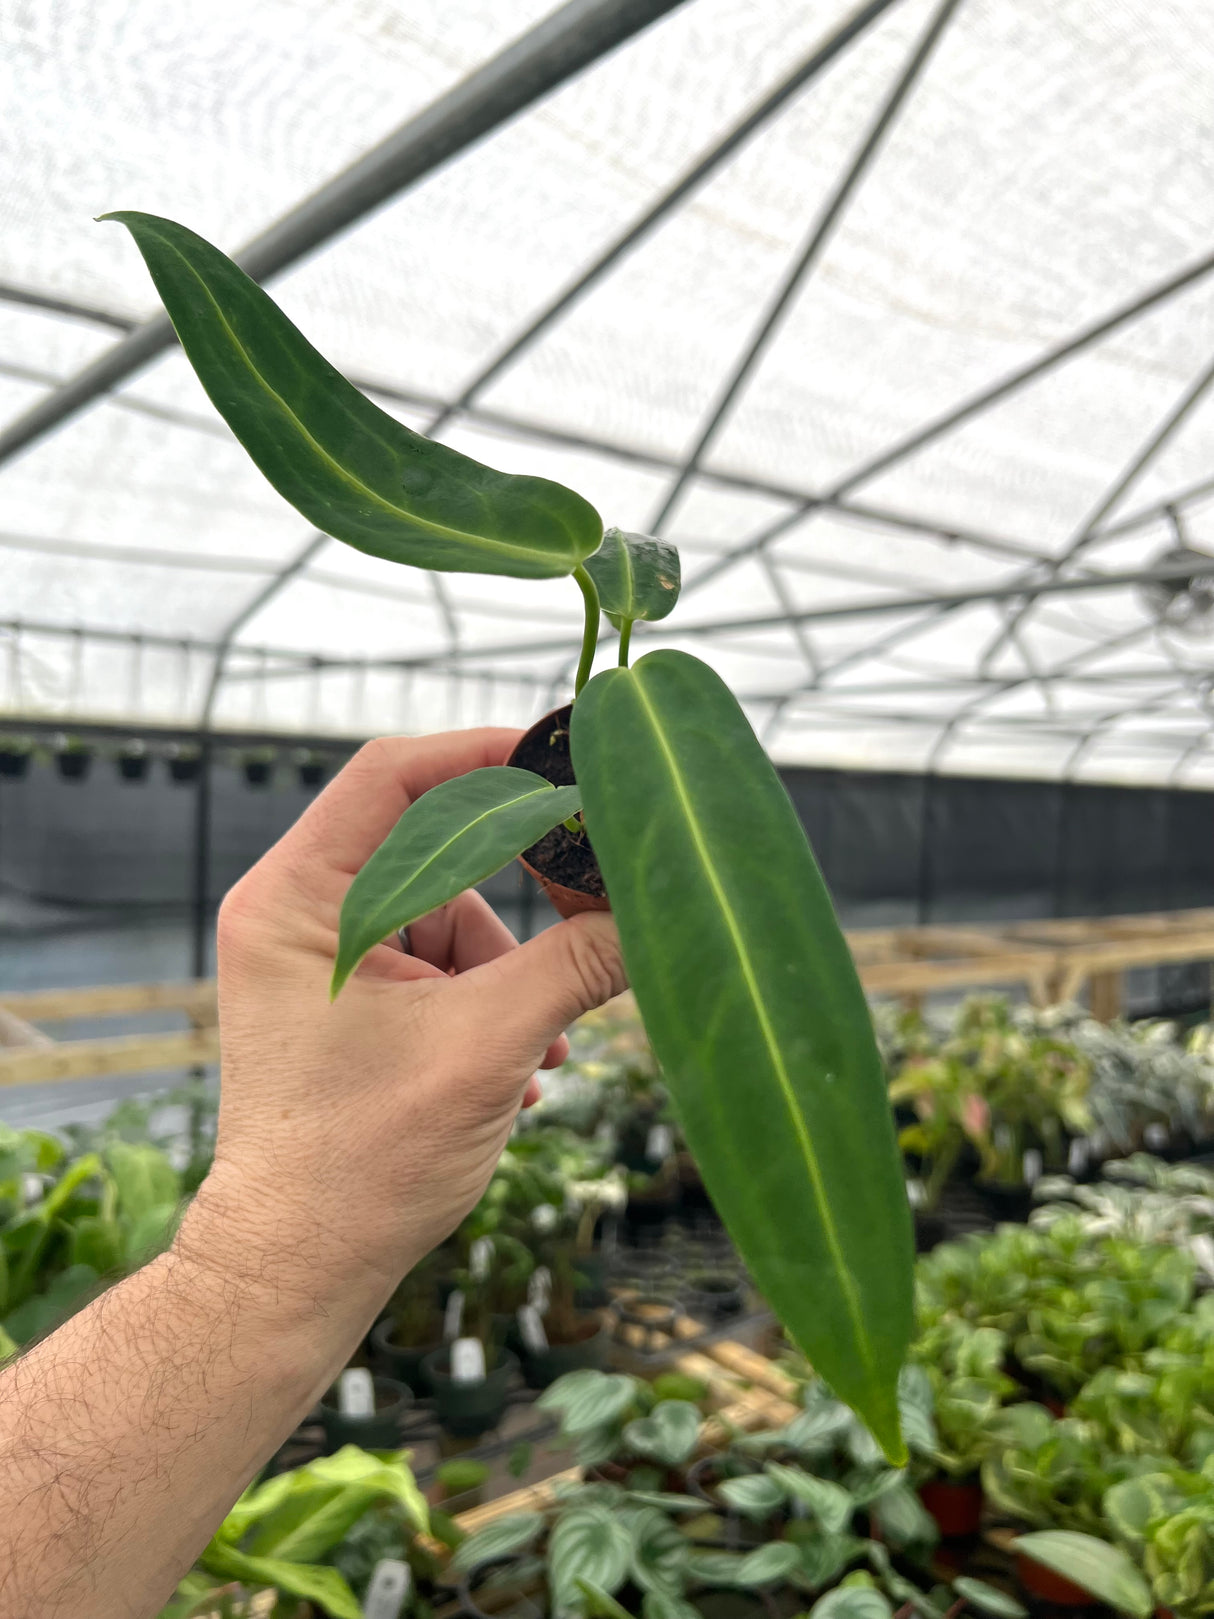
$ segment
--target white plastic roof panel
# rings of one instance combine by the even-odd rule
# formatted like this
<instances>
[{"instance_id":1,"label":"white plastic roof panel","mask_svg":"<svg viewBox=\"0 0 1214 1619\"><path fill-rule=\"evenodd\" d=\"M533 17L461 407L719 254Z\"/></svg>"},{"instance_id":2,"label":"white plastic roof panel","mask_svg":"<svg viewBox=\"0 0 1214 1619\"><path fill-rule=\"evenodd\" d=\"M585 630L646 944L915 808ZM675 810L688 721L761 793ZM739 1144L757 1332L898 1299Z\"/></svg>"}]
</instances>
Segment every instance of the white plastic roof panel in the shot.
<instances>
[{"instance_id":1,"label":"white plastic roof panel","mask_svg":"<svg viewBox=\"0 0 1214 1619\"><path fill-rule=\"evenodd\" d=\"M684 0L664 17L277 277L272 291L318 347L401 420L420 432L470 389L436 434L491 465L563 480L624 528L661 528L683 548L685 593L675 618L636 640L694 650L734 684L773 755L784 761L1213 785L1214 617L1165 624L1138 577L1178 544L1214 553L1214 151L1207 114L1214 63L1214 9L1177 0L959 0L866 164L856 159L942 1L896 0L484 386L485 368L738 121L860 8L843 0ZM192 726L201 722L219 658L212 724L341 736L484 722L521 723L568 694L581 629L575 587L401 570L319 538L255 472L174 350L0 464L0 725L31 717ZM157 309L153 287L126 232L93 217L118 206L167 213L234 252L544 19L550 0L214 0L203 8L154 0L55 0L0 12L0 436ZM834 218L765 343L749 355L767 311L829 209ZM740 367L745 378L697 456L704 429Z\"/></svg>"}]
</instances>

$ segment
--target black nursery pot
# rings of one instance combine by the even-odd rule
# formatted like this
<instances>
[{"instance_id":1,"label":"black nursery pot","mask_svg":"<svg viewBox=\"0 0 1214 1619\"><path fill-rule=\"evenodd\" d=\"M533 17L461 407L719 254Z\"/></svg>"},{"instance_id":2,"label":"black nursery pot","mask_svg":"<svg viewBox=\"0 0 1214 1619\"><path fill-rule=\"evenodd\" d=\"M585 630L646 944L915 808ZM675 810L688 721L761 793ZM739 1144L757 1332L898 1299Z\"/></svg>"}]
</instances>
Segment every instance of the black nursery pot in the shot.
<instances>
[{"instance_id":1,"label":"black nursery pot","mask_svg":"<svg viewBox=\"0 0 1214 1619\"><path fill-rule=\"evenodd\" d=\"M605 1365L613 1334L613 1322L594 1316L587 1318L585 1335L575 1342L550 1344L544 1351L533 1351L523 1346L520 1356L524 1380L528 1387L534 1389L546 1388L566 1373L582 1369L601 1370Z\"/></svg>"},{"instance_id":2,"label":"black nursery pot","mask_svg":"<svg viewBox=\"0 0 1214 1619\"><path fill-rule=\"evenodd\" d=\"M201 761L199 756L185 756L183 757L170 757L167 761L170 778L174 783L183 784L193 782L198 779L201 768Z\"/></svg>"},{"instance_id":3,"label":"black nursery pot","mask_svg":"<svg viewBox=\"0 0 1214 1619\"><path fill-rule=\"evenodd\" d=\"M999 1223L1026 1223L1034 1205L1032 1189L1026 1185L976 1181L975 1189L992 1218Z\"/></svg>"},{"instance_id":4,"label":"black nursery pot","mask_svg":"<svg viewBox=\"0 0 1214 1619\"><path fill-rule=\"evenodd\" d=\"M343 1415L336 1405L336 1389L330 1389L322 1398L319 1409L328 1449L335 1450L346 1444L353 1444L368 1450L398 1450L402 1443L401 1425L413 1403L413 1395L407 1387L391 1378L375 1376L373 1382L376 1409L373 1415L357 1417Z\"/></svg>"},{"instance_id":5,"label":"black nursery pot","mask_svg":"<svg viewBox=\"0 0 1214 1619\"><path fill-rule=\"evenodd\" d=\"M326 774L326 765L319 761L310 761L298 764L298 779L301 786L310 789L318 788L324 781Z\"/></svg>"},{"instance_id":6,"label":"black nursery pot","mask_svg":"<svg viewBox=\"0 0 1214 1619\"><path fill-rule=\"evenodd\" d=\"M688 1314L697 1319L709 1321L718 1321L740 1313L745 1306L745 1290L740 1280L735 1276L706 1272L700 1272L689 1275L683 1297Z\"/></svg>"},{"instance_id":7,"label":"black nursery pot","mask_svg":"<svg viewBox=\"0 0 1214 1619\"><path fill-rule=\"evenodd\" d=\"M119 775L122 780L136 782L145 780L148 772L149 760L147 754L141 755L118 755L117 762Z\"/></svg>"},{"instance_id":8,"label":"black nursery pot","mask_svg":"<svg viewBox=\"0 0 1214 1619\"><path fill-rule=\"evenodd\" d=\"M0 777L15 779L23 778L27 773L31 754L27 751L20 751L0 749Z\"/></svg>"},{"instance_id":9,"label":"black nursery pot","mask_svg":"<svg viewBox=\"0 0 1214 1619\"><path fill-rule=\"evenodd\" d=\"M395 1342L393 1336L395 1322L388 1316L376 1323L370 1335L372 1349L379 1364L385 1368L388 1375L406 1386L416 1395L429 1394L429 1386L422 1369L423 1361L442 1347L437 1342L421 1346L404 1346Z\"/></svg>"},{"instance_id":10,"label":"black nursery pot","mask_svg":"<svg viewBox=\"0 0 1214 1619\"><path fill-rule=\"evenodd\" d=\"M245 760L242 765L246 783L251 786L267 786L272 780L274 773L274 766L272 762L263 760Z\"/></svg>"},{"instance_id":11,"label":"black nursery pot","mask_svg":"<svg viewBox=\"0 0 1214 1619\"><path fill-rule=\"evenodd\" d=\"M561 823L518 857L524 868L534 876L559 914L566 918L584 911L611 909L598 864L585 832L576 837ZM566 705L541 719L525 733L506 762L511 766L530 771L557 786L574 785L569 729L573 705Z\"/></svg>"},{"instance_id":12,"label":"black nursery pot","mask_svg":"<svg viewBox=\"0 0 1214 1619\"><path fill-rule=\"evenodd\" d=\"M425 1358L422 1365L423 1374L433 1394L436 1410L441 1426L454 1437L477 1437L498 1425L508 1403L511 1385L519 1369L517 1358L506 1350L499 1351L484 1380L476 1383L457 1383L451 1378L449 1370L450 1348L444 1347Z\"/></svg>"},{"instance_id":13,"label":"black nursery pot","mask_svg":"<svg viewBox=\"0 0 1214 1619\"><path fill-rule=\"evenodd\" d=\"M92 761L92 753L87 751L60 752L56 756L57 768L62 779L78 781L87 777Z\"/></svg>"}]
</instances>

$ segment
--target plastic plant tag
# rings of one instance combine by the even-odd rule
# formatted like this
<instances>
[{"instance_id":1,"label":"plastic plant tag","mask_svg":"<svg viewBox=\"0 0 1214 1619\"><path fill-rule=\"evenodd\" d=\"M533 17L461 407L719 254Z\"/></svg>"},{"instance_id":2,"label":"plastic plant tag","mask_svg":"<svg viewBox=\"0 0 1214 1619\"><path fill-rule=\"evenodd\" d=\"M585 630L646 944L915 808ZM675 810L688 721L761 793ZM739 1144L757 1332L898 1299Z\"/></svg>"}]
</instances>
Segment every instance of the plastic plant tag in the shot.
<instances>
[{"instance_id":1,"label":"plastic plant tag","mask_svg":"<svg viewBox=\"0 0 1214 1619\"><path fill-rule=\"evenodd\" d=\"M1154 1152L1168 1146L1169 1134L1167 1126L1157 1120L1147 1125L1144 1130L1144 1144Z\"/></svg>"},{"instance_id":2,"label":"plastic plant tag","mask_svg":"<svg viewBox=\"0 0 1214 1619\"><path fill-rule=\"evenodd\" d=\"M541 1315L546 1312L549 1306L551 1291L551 1273L547 1266L538 1266L529 1279L527 1295L527 1305L534 1308Z\"/></svg>"},{"instance_id":3,"label":"plastic plant tag","mask_svg":"<svg viewBox=\"0 0 1214 1619\"><path fill-rule=\"evenodd\" d=\"M400 1619L410 1590L412 1578L409 1566L399 1559L385 1558L377 1562L369 1581L363 1602L364 1619Z\"/></svg>"},{"instance_id":4,"label":"plastic plant tag","mask_svg":"<svg viewBox=\"0 0 1214 1619\"><path fill-rule=\"evenodd\" d=\"M341 1374L338 1384L338 1404L341 1416L357 1418L374 1416L375 1408L373 1379L370 1371L364 1368L349 1368Z\"/></svg>"},{"instance_id":5,"label":"plastic plant tag","mask_svg":"<svg viewBox=\"0 0 1214 1619\"><path fill-rule=\"evenodd\" d=\"M926 1197L926 1192L923 1182L918 1179L909 1179L906 1184L907 1198L912 1209L922 1207Z\"/></svg>"},{"instance_id":6,"label":"plastic plant tag","mask_svg":"<svg viewBox=\"0 0 1214 1619\"><path fill-rule=\"evenodd\" d=\"M559 1219L559 1212L553 1204L545 1203L537 1206L531 1211L530 1222L534 1230L542 1235L550 1232L555 1229Z\"/></svg>"},{"instance_id":7,"label":"plastic plant tag","mask_svg":"<svg viewBox=\"0 0 1214 1619\"><path fill-rule=\"evenodd\" d=\"M1022 1176L1026 1186L1031 1186L1040 1178L1043 1167L1042 1153L1037 1149L1030 1148L1024 1151L1022 1163Z\"/></svg>"},{"instance_id":8,"label":"plastic plant tag","mask_svg":"<svg viewBox=\"0 0 1214 1619\"><path fill-rule=\"evenodd\" d=\"M491 1237L486 1236L476 1239L471 1245L469 1255L469 1270L474 1280L483 1281L488 1277L493 1259L494 1245Z\"/></svg>"},{"instance_id":9,"label":"plastic plant tag","mask_svg":"<svg viewBox=\"0 0 1214 1619\"><path fill-rule=\"evenodd\" d=\"M1073 1175L1081 1174L1087 1167L1089 1159L1089 1151L1086 1139L1076 1138L1071 1141L1068 1152L1067 1167L1069 1172Z\"/></svg>"},{"instance_id":10,"label":"plastic plant tag","mask_svg":"<svg viewBox=\"0 0 1214 1619\"><path fill-rule=\"evenodd\" d=\"M38 1172L26 1171L21 1175L21 1188L23 1204L27 1208L37 1203L42 1199L44 1191L44 1179Z\"/></svg>"},{"instance_id":11,"label":"plastic plant tag","mask_svg":"<svg viewBox=\"0 0 1214 1619\"><path fill-rule=\"evenodd\" d=\"M670 1155L673 1148L673 1134L669 1125L656 1123L649 1131L646 1143L645 1156L650 1162L663 1163Z\"/></svg>"},{"instance_id":12,"label":"plastic plant tag","mask_svg":"<svg viewBox=\"0 0 1214 1619\"><path fill-rule=\"evenodd\" d=\"M486 1374L484 1346L478 1338L456 1338L450 1347L450 1369L453 1382L464 1384L484 1382Z\"/></svg>"},{"instance_id":13,"label":"plastic plant tag","mask_svg":"<svg viewBox=\"0 0 1214 1619\"><path fill-rule=\"evenodd\" d=\"M462 1325L464 1304L464 1293L457 1288L449 1295L444 1312L443 1337L444 1341L450 1343L459 1338Z\"/></svg>"},{"instance_id":14,"label":"plastic plant tag","mask_svg":"<svg viewBox=\"0 0 1214 1619\"><path fill-rule=\"evenodd\" d=\"M543 1323L538 1308L533 1304L526 1304L517 1310L517 1319L520 1333L524 1346L533 1353L544 1352L549 1346Z\"/></svg>"}]
</instances>

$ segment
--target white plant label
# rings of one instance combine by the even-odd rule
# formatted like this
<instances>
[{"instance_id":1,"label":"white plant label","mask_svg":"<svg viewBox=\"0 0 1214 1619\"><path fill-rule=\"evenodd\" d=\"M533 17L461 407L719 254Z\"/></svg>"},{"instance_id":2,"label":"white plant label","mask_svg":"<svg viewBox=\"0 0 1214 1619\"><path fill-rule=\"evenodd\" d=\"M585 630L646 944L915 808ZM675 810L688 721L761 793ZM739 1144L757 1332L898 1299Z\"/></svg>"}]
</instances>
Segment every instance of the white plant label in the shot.
<instances>
[{"instance_id":1,"label":"white plant label","mask_svg":"<svg viewBox=\"0 0 1214 1619\"><path fill-rule=\"evenodd\" d=\"M1025 1184L1030 1187L1040 1178L1043 1168L1042 1154L1039 1150L1030 1148L1024 1151L1022 1163L1022 1173Z\"/></svg>"},{"instance_id":2,"label":"white plant label","mask_svg":"<svg viewBox=\"0 0 1214 1619\"><path fill-rule=\"evenodd\" d=\"M549 1307L551 1294L551 1273L547 1266L538 1266L529 1279L527 1295L527 1305L533 1307L541 1315L545 1313Z\"/></svg>"},{"instance_id":3,"label":"white plant label","mask_svg":"<svg viewBox=\"0 0 1214 1619\"><path fill-rule=\"evenodd\" d=\"M371 1372L364 1368L349 1368L341 1374L338 1385L338 1406L342 1416L354 1418L371 1417L375 1411L374 1385Z\"/></svg>"},{"instance_id":4,"label":"white plant label","mask_svg":"<svg viewBox=\"0 0 1214 1619\"><path fill-rule=\"evenodd\" d=\"M1076 1138L1070 1142L1067 1164L1068 1170L1072 1175L1081 1174L1087 1167L1089 1159L1089 1151L1087 1143L1084 1139Z\"/></svg>"},{"instance_id":5,"label":"white plant label","mask_svg":"<svg viewBox=\"0 0 1214 1619\"><path fill-rule=\"evenodd\" d=\"M363 1602L364 1619L400 1619L412 1582L411 1570L407 1564L397 1559L384 1558L377 1563L372 1573Z\"/></svg>"},{"instance_id":6,"label":"white plant label","mask_svg":"<svg viewBox=\"0 0 1214 1619\"><path fill-rule=\"evenodd\" d=\"M597 1126L594 1133L594 1140L601 1146L614 1146L615 1138L615 1128L609 1120L603 1119Z\"/></svg>"},{"instance_id":7,"label":"white plant label","mask_svg":"<svg viewBox=\"0 0 1214 1619\"><path fill-rule=\"evenodd\" d=\"M521 1338L526 1348L533 1353L543 1352L549 1347L545 1329L538 1310L535 1305L529 1304L520 1307L517 1312L517 1319Z\"/></svg>"},{"instance_id":8,"label":"white plant label","mask_svg":"<svg viewBox=\"0 0 1214 1619\"><path fill-rule=\"evenodd\" d=\"M920 1208L925 1201L926 1193L923 1182L918 1179L909 1179L906 1184L907 1197L909 1205L913 1208Z\"/></svg>"},{"instance_id":9,"label":"white plant label","mask_svg":"<svg viewBox=\"0 0 1214 1619\"><path fill-rule=\"evenodd\" d=\"M555 1229L559 1219L559 1212L553 1203L545 1203L537 1206L531 1211L530 1222L534 1230L541 1234L546 1234Z\"/></svg>"},{"instance_id":10,"label":"white plant label","mask_svg":"<svg viewBox=\"0 0 1214 1619\"><path fill-rule=\"evenodd\" d=\"M650 1162L664 1163L669 1157L673 1149L673 1132L668 1124L655 1124L649 1131L646 1144L645 1155Z\"/></svg>"},{"instance_id":11,"label":"white plant label","mask_svg":"<svg viewBox=\"0 0 1214 1619\"><path fill-rule=\"evenodd\" d=\"M459 1338L462 1325L464 1305L464 1293L457 1289L449 1295L444 1314L443 1337L445 1342L452 1342Z\"/></svg>"},{"instance_id":12,"label":"white plant label","mask_svg":"<svg viewBox=\"0 0 1214 1619\"><path fill-rule=\"evenodd\" d=\"M464 1384L483 1382L486 1376L484 1347L479 1339L466 1337L457 1339L451 1344L450 1357L451 1378L454 1382Z\"/></svg>"},{"instance_id":13,"label":"white plant label","mask_svg":"<svg viewBox=\"0 0 1214 1619\"><path fill-rule=\"evenodd\" d=\"M42 1199L44 1190L44 1179L39 1173L26 1171L22 1174L21 1179L22 1198L24 1207L29 1207L37 1203Z\"/></svg>"},{"instance_id":14,"label":"white plant label","mask_svg":"<svg viewBox=\"0 0 1214 1619\"><path fill-rule=\"evenodd\" d=\"M1158 1150L1167 1146L1169 1141L1169 1128L1161 1122L1156 1121L1147 1125L1144 1131L1144 1139L1145 1145L1153 1150Z\"/></svg>"},{"instance_id":15,"label":"white plant label","mask_svg":"<svg viewBox=\"0 0 1214 1619\"><path fill-rule=\"evenodd\" d=\"M491 1237L486 1236L478 1239L472 1243L469 1253L469 1270L474 1280L484 1281L489 1275L494 1252L494 1245Z\"/></svg>"}]
</instances>

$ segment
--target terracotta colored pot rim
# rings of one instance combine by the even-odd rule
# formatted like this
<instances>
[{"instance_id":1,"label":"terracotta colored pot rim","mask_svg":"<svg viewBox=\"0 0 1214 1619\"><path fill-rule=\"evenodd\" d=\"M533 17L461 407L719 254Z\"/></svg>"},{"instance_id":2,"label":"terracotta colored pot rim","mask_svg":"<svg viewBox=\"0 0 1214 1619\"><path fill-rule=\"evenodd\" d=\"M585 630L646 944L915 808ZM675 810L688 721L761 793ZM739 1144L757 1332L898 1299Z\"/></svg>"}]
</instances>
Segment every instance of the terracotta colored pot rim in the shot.
<instances>
[{"instance_id":1,"label":"terracotta colored pot rim","mask_svg":"<svg viewBox=\"0 0 1214 1619\"><path fill-rule=\"evenodd\" d=\"M1062 1606L1085 1607L1094 1606L1098 1600L1091 1593L1063 1576L1035 1561L1021 1551L1017 1554L1016 1569L1017 1578L1027 1592Z\"/></svg>"},{"instance_id":2,"label":"terracotta colored pot rim","mask_svg":"<svg viewBox=\"0 0 1214 1619\"><path fill-rule=\"evenodd\" d=\"M610 911L610 900L605 896L595 896L552 881L541 874L520 855L519 862L524 868L539 884L552 905L564 920L575 915L593 911Z\"/></svg>"}]
</instances>

